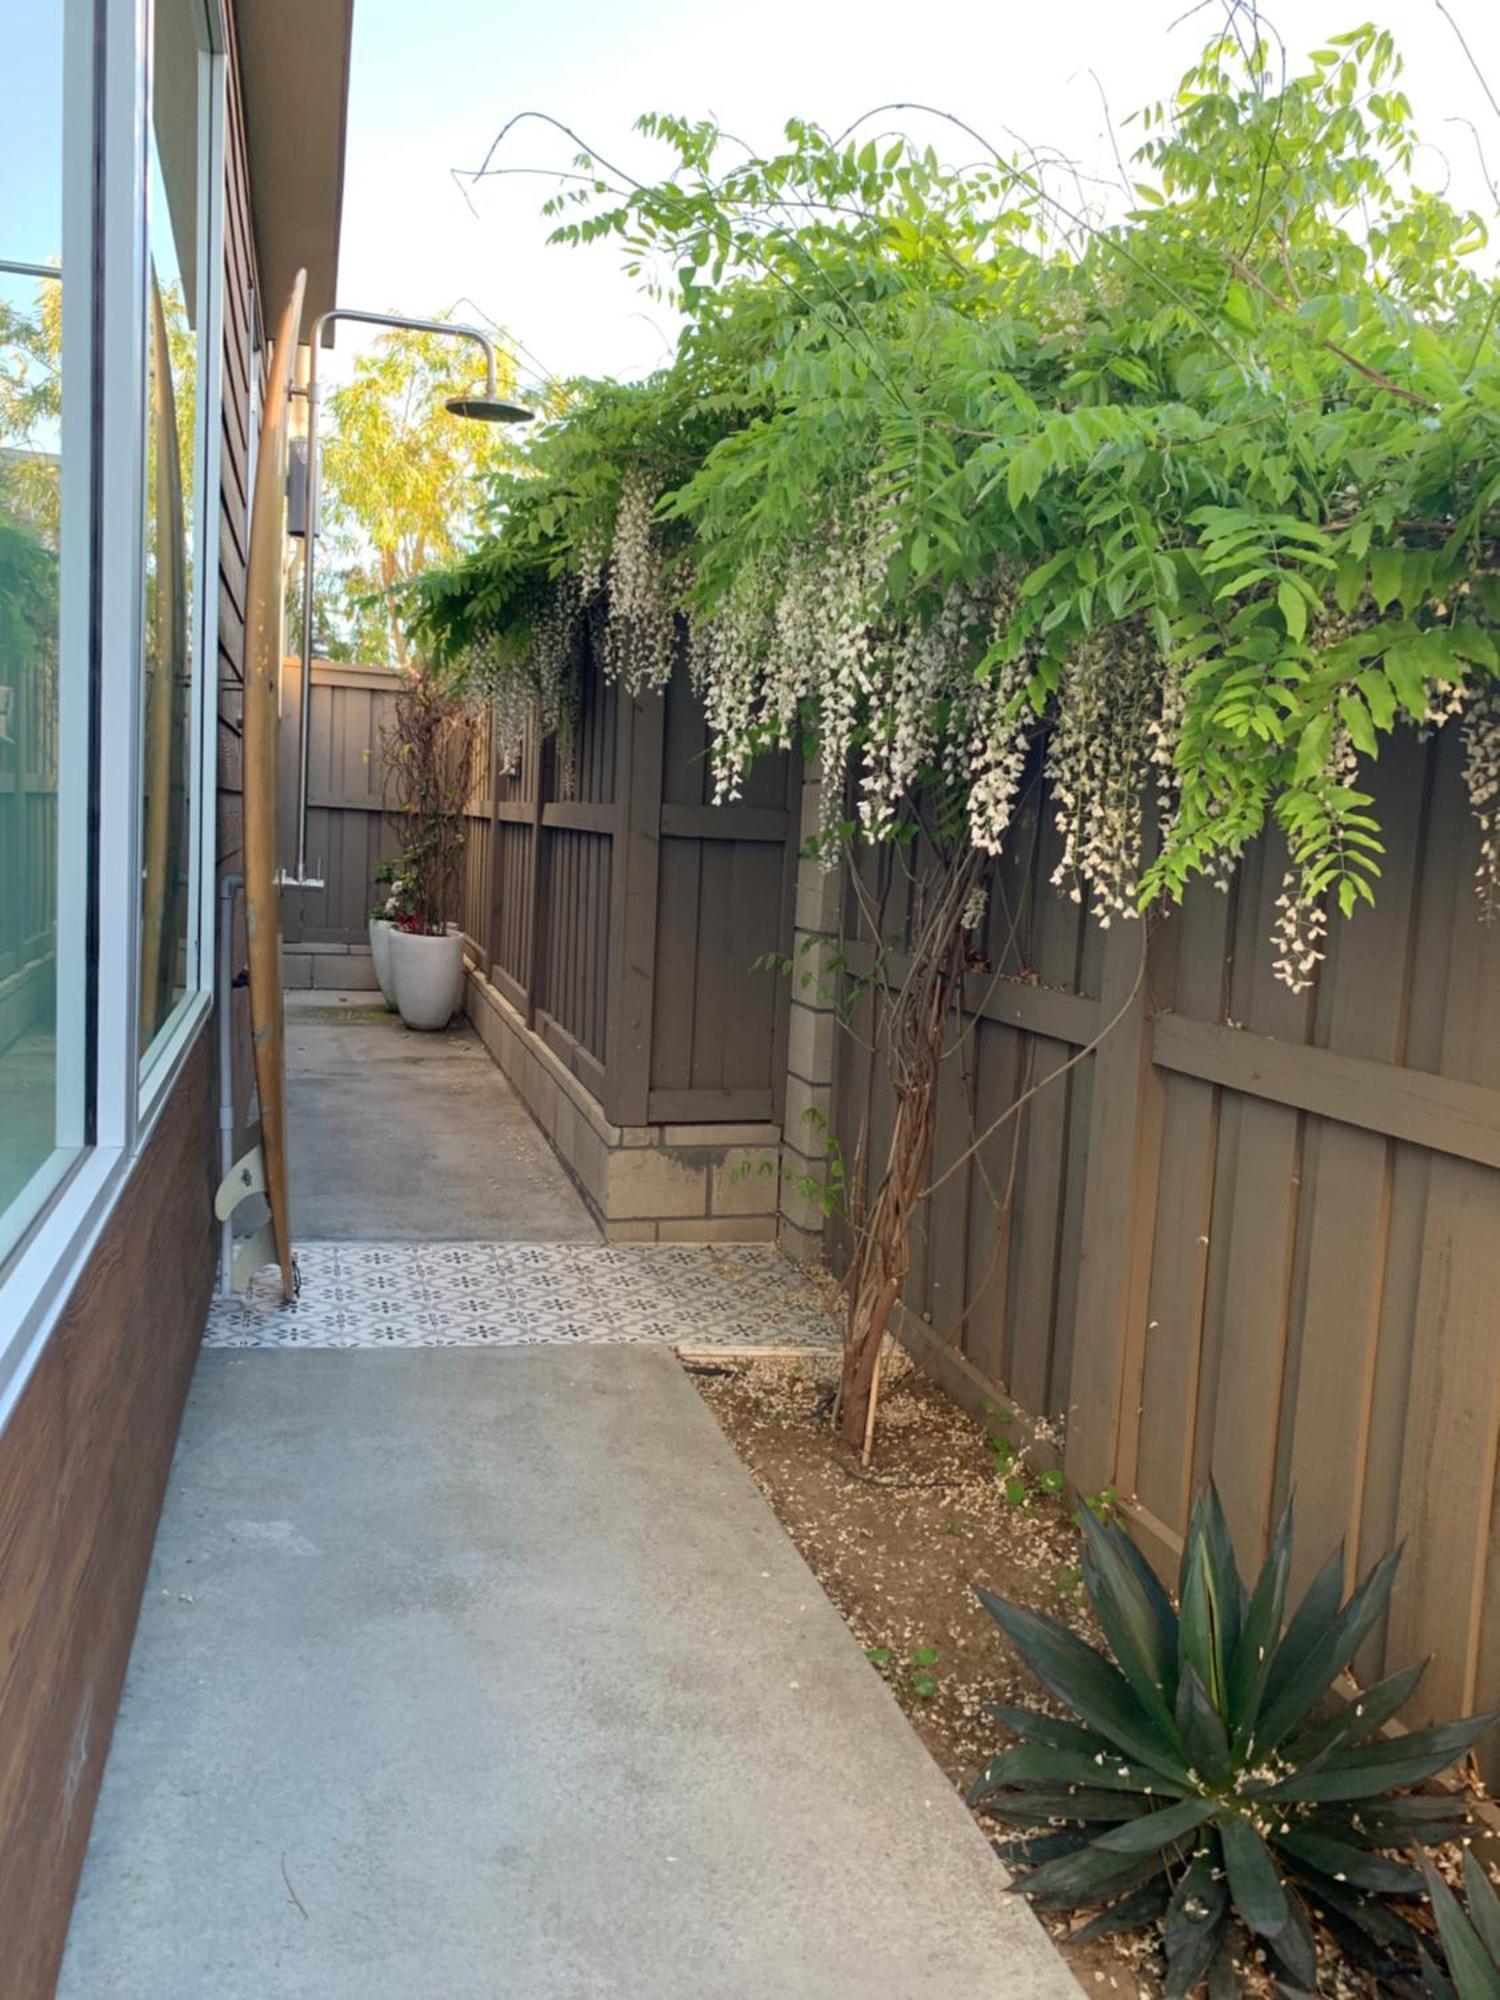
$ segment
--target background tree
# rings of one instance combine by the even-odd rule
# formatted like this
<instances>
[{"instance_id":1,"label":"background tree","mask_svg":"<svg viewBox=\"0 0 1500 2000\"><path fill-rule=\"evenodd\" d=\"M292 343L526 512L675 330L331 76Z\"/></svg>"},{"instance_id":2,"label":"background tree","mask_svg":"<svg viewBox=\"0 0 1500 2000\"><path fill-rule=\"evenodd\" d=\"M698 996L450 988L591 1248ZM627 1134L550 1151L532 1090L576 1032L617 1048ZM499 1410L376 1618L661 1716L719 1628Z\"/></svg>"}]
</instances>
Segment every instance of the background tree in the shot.
<instances>
[{"instance_id":1,"label":"background tree","mask_svg":"<svg viewBox=\"0 0 1500 2000\"><path fill-rule=\"evenodd\" d=\"M61 404L61 287L60 283L40 281L32 309L0 299L0 514L55 550L58 524L57 429Z\"/></svg>"},{"instance_id":2,"label":"background tree","mask_svg":"<svg viewBox=\"0 0 1500 2000\"><path fill-rule=\"evenodd\" d=\"M39 280L31 307L0 299L0 515L26 529L56 551L59 502L59 428L62 411L63 284ZM161 294L173 379L175 416L187 502L191 503L196 419L196 338L188 323L180 285L169 282Z\"/></svg>"},{"instance_id":3,"label":"background tree","mask_svg":"<svg viewBox=\"0 0 1500 2000\"><path fill-rule=\"evenodd\" d=\"M400 586L426 569L450 563L462 552L476 522L484 477L515 461L515 447L503 427L457 420L443 408L446 400L475 386L477 353L472 344L439 335L392 329L359 355L350 381L327 397L321 454L323 544L320 549L315 620L320 646L331 655L405 667L410 664L409 642L393 611L394 597ZM498 350L498 386L501 396L515 392L515 364L502 348Z\"/></svg>"}]
</instances>

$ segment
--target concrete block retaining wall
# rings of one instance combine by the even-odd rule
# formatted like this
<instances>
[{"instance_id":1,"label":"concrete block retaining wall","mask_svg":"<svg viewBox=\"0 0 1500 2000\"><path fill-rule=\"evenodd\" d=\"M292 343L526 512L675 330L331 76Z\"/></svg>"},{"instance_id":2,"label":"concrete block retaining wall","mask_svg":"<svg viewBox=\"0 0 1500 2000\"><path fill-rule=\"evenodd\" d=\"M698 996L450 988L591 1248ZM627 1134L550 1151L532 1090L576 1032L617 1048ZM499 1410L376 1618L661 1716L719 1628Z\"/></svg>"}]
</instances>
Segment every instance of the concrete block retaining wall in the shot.
<instances>
[{"instance_id":1,"label":"concrete block retaining wall","mask_svg":"<svg viewBox=\"0 0 1500 2000\"><path fill-rule=\"evenodd\" d=\"M323 989L337 991L374 991L378 986L368 945L338 943L302 942L283 944L283 987L287 990Z\"/></svg>"},{"instance_id":2,"label":"concrete block retaining wall","mask_svg":"<svg viewBox=\"0 0 1500 2000\"><path fill-rule=\"evenodd\" d=\"M797 861L795 912L777 1240L784 1253L803 1263L821 1262L824 1249L823 1191L826 1186L835 1036L836 979L828 969L836 948L841 877L804 854ZM802 788L800 838L803 845L816 833L820 818L821 784L815 767L805 776Z\"/></svg>"},{"instance_id":3,"label":"concrete block retaining wall","mask_svg":"<svg viewBox=\"0 0 1500 2000\"><path fill-rule=\"evenodd\" d=\"M776 1242L782 1129L774 1123L617 1126L606 1118L598 1101L541 1038L527 1028L523 1017L471 962L466 968L465 1010L472 1025L557 1152L583 1194L609 1242Z\"/></svg>"}]
</instances>

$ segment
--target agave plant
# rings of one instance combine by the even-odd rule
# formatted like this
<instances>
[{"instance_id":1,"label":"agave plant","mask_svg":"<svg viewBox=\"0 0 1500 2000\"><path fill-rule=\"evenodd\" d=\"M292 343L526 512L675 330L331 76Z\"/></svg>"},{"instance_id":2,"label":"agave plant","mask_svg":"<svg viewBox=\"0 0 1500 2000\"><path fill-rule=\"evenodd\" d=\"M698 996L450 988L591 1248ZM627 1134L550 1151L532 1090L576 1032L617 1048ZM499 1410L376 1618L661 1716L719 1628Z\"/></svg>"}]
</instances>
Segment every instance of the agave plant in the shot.
<instances>
[{"instance_id":1,"label":"agave plant","mask_svg":"<svg viewBox=\"0 0 1500 2000\"><path fill-rule=\"evenodd\" d=\"M1500 1899L1472 1852L1465 1850L1463 1865L1468 1912L1424 1857L1422 1864L1447 1964L1445 1975L1424 1955L1425 1991L1437 2000L1500 2000Z\"/></svg>"},{"instance_id":2,"label":"agave plant","mask_svg":"<svg viewBox=\"0 0 1500 2000\"><path fill-rule=\"evenodd\" d=\"M1038 1907L1099 1909L1086 1931L1093 1936L1164 1918L1168 2000L1180 2000L1206 1978L1212 1995L1237 1992L1246 1931L1262 1944L1286 1989L1308 1993L1318 1984L1311 1909L1349 1956L1380 1975L1383 1991L1420 1993L1418 1935L1390 1899L1421 1895L1422 1876L1397 1850L1440 1843L1462 1835L1469 1820L1461 1798L1403 1793L1453 1763L1494 1719L1484 1715L1387 1738L1378 1733L1413 1692L1422 1666L1397 1673L1331 1713L1333 1684L1374 1628L1388 1602L1399 1556L1388 1556L1344 1602L1342 1548L1329 1557L1283 1630L1293 1531L1288 1507L1252 1591L1243 1587L1218 1495L1210 1486L1193 1511L1181 1563L1177 1609L1123 1529L1083 1512L1083 1578L1114 1662L1050 1618L978 1591L982 1602L1044 1686L1080 1719L1075 1722L1028 1710L990 1711L1023 1740L990 1765L969 1796L997 1819L1032 1830L1000 1851L1029 1870L1018 1886Z\"/></svg>"}]
</instances>

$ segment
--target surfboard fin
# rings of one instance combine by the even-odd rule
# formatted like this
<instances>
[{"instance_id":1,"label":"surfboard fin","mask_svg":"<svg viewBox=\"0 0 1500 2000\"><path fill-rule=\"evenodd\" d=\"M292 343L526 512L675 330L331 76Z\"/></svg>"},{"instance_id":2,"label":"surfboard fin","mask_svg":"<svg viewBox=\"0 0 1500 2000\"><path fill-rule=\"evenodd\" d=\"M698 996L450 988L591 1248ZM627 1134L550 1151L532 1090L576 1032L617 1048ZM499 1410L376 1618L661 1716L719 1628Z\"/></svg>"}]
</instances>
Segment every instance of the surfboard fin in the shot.
<instances>
[{"instance_id":1,"label":"surfboard fin","mask_svg":"<svg viewBox=\"0 0 1500 2000\"><path fill-rule=\"evenodd\" d=\"M264 1154L258 1141L236 1161L219 1185L214 1202L215 1217L221 1222L226 1221L242 1201L253 1195L264 1195L267 1187Z\"/></svg>"},{"instance_id":2,"label":"surfboard fin","mask_svg":"<svg viewBox=\"0 0 1500 2000\"><path fill-rule=\"evenodd\" d=\"M252 1276L264 1266L276 1263L277 1253L273 1226L268 1222L253 1235L241 1240L234 1253L231 1278L232 1287L235 1292L242 1291Z\"/></svg>"}]
</instances>

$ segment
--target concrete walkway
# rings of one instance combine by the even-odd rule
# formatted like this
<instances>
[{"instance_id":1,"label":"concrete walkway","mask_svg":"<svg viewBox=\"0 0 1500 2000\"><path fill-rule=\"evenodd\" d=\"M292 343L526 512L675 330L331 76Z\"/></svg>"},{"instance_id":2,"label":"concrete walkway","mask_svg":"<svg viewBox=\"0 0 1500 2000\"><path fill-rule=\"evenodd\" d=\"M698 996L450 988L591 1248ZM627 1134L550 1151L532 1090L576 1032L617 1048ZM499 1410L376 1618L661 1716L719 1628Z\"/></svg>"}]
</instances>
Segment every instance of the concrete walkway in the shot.
<instances>
[{"instance_id":1,"label":"concrete walkway","mask_svg":"<svg viewBox=\"0 0 1500 2000\"><path fill-rule=\"evenodd\" d=\"M565 1253L496 1248L500 1311L547 1345L395 1345L384 1335L340 1352L296 1342L203 1351L189 1400L59 1986L61 2000L901 2000L1077 2000L1077 1988L966 1812L785 1535L654 1324L680 1311L698 1335L739 1311L767 1276L682 1265L690 1253L584 1251L594 1305L504 1263ZM293 1173L332 1238L378 1211L407 1218L381 1136L407 1160L446 1161L445 1119L482 1155L493 1129L525 1137L458 1037L399 1050L382 1021L294 1026ZM434 1242L401 1253L430 1321L402 1320L404 1340L452 1341L481 1245ZM381 1250L355 1242L308 1261L302 1307L387 1289ZM490 1166L466 1161L465 1215L482 1221ZM596 1345L598 1322L635 1323L640 1344ZM543 1209L551 1227L578 1226L553 1188ZM454 1204L441 1201L442 1240L454 1236ZM427 1087L451 1065L462 1087Z\"/></svg>"},{"instance_id":2,"label":"concrete walkway","mask_svg":"<svg viewBox=\"0 0 1500 2000\"><path fill-rule=\"evenodd\" d=\"M473 1031L460 1019L442 1034L413 1033L379 1004L379 994L311 992L287 995L288 1113L293 1235L298 1239L548 1241L597 1242L600 1234L569 1177Z\"/></svg>"},{"instance_id":3,"label":"concrete walkway","mask_svg":"<svg viewBox=\"0 0 1500 2000\"><path fill-rule=\"evenodd\" d=\"M59 1990L64 2000L554 2000L798 2000L1076 1998L1077 1991L965 1812L776 1522L672 1355L656 1348L203 1355L191 1399Z\"/></svg>"}]
</instances>

